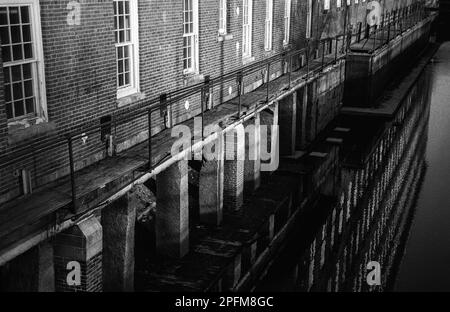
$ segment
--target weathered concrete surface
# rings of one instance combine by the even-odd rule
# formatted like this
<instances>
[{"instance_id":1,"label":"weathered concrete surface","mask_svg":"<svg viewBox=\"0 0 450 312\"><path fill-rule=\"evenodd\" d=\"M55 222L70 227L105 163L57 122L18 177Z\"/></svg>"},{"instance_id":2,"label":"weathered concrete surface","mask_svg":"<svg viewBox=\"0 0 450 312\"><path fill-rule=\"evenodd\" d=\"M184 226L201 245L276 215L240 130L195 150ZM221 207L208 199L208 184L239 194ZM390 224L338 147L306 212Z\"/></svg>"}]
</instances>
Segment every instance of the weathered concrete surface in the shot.
<instances>
[{"instance_id":1,"label":"weathered concrete surface","mask_svg":"<svg viewBox=\"0 0 450 312\"><path fill-rule=\"evenodd\" d=\"M235 131L232 131L225 136L225 150L224 173L224 209L232 211L238 210L242 207L244 196L244 174L245 152L245 134L244 127L241 125L236 127Z\"/></svg>"},{"instance_id":2,"label":"weathered concrete surface","mask_svg":"<svg viewBox=\"0 0 450 312\"><path fill-rule=\"evenodd\" d=\"M214 150L213 159L204 161L200 170L199 179L199 206L200 222L215 226L222 224L223 214L224 179L224 141L223 137L221 137L214 142L210 148Z\"/></svg>"},{"instance_id":3,"label":"weathered concrete surface","mask_svg":"<svg viewBox=\"0 0 450 312\"><path fill-rule=\"evenodd\" d=\"M157 203L155 225L156 223L156 247L159 254L173 258L180 258L187 254L189 250L189 209L188 186L188 165L187 160L181 160L171 166L159 174L156 179L157 183Z\"/></svg>"},{"instance_id":4,"label":"weathered concrete surface","mask_svg":"<svg viewBox=\"0 0 450 312\"><path fill-rule=\"evenodd\" d=\"M135 241L135 233L136 211L138 205L145 206L140 203L134 189L120 198L104 209L102 211L103 243L103 275L104 291L134 291Z\"/></svg>"},{"instance_id":5,"label":"weathered concrete surface","mask_svg":"<svg viewBox=\"0 0 450 312\"><path fill-rule=\"evenodd\" d=\"M0 268L0 290L10 292L55 292L55 280L53 256L53 246L47 242L34 247L7 264L3 267Z\"/></svg>"},{"instance_id":6,"label":"weathered concrete surface","mask_svg":"<svg viewBox=\"0 0 450 312\"><path fill-rule=\"evenodd\" d=\"M260 186L261 180L261 159L260 155L261 135L261 122L260 113L256 114L254 119L248 121L245 125L246 138L245 147L244 179L244 196L250 195Z\"/></svg>"}]
</instances>

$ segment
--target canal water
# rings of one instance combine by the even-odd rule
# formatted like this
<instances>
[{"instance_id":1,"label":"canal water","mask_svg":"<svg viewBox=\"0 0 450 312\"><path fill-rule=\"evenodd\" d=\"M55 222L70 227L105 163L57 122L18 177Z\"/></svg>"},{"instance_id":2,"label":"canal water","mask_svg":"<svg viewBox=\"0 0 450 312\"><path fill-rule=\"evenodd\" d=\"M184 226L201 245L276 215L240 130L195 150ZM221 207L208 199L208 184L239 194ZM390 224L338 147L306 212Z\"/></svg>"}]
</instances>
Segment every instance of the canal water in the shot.
<instances>
[{"instance_id":1,"label":"canal water","mask_svg":"<svg viewBox=\"0 0 450 312\"><path fill-rule=\"evenodd\" d=\"M424 71L401 105L393 121L344 118L338 122L341 129L351 129L341 148L339 165L333 178L337 180L334 190L318 198L313 212L299 221L284 248L256 289L258 291L450 291L450 43L444 43ZM376 275L377 263L380 270L380 285L376 285ZM370 272L372 285L368 284L367 277Z\"/></svg>"}]
</instances>

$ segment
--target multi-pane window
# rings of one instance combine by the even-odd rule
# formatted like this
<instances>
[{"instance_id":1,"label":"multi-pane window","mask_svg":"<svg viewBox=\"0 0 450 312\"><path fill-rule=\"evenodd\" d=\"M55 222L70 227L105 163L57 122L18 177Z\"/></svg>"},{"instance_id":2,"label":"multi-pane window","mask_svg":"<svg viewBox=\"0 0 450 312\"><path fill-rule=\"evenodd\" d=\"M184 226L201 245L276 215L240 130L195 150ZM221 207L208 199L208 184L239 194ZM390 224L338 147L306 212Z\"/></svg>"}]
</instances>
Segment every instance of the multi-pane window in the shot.
<instances>
[{"instance_id":1,"label":"multi-pane window","mask_svg":"<svg viewBox=\"0 0 450 312\"><path fill-rule=\"evenodd\" d=\"M337 8L340 8L342 4L342 0L336 0L337 2Z\"/></svg>"},{"instance_id":2,"label":"multi-pane window","mask_svg":"<svg viewBox=\"0 0 450 312\"><path fill-rule=\"evenodd\" d=\"M183 0L183 67L185 73L193 73L198 72L198 5L198 0Z\"/></svg>"},{"instance_id":3,"label":"multi-pane window","mask_svg":"<svg viewBox=\"0 0 450 312\"><path fill-rule=\"evenodd\" d=\"M330 0L324 0L324 10L330 10Z\"/></svg>"},{"instance_id":4,"label":"multi-pane window","mask_svg":"<svg viewBox=\"0 0 450 312\"><path fill-rule=\"evenodd\" d=\"M273 0L266 0L266 7L265 28L265 50L269 52L272 48L272 44L273 14Z\"/></svg>"},{"instance_id":5,"label":"multi-pane window","mask_svg":"<svg viewBox=\"0 0 450 312\"><path fill-rule=\"evenodd\" d=\"M118 98L138 92L138 38L137 5L136 0L114 0L114 12L115 40L117 67L116 77L117 81L117 96Z\"/></svg>"},{"instance_id":6,"label":"multi-pane window","mask_svg":"<svg viewBox=\"0 0 450 312\"><path fill-rule=\"evenodd\" d=\"M42 110L45 105L45 95L44 78L42 60L42 51L39 24L38 2L22 1L9 1L5 0L6 4L0 3L0 41L2 53L3 67L6 114L8 120L15 120L30 117L32 118L46 114Z\"/></svg>"},{"instance_id":7,"label":"multi-pane window","mask_svg":"<svg viewBox=\"0 0 450 312\"><path fill-rule=\"evenodd\" d=\"M225 0L220 0L219 3L219 34L226 34L227 32L227 1Z\"/></svg>"},{"instance_id":8,"label":"multi-pane window","mask_svg":"<svg viewBox=\"0 0 450 312\"><path fill-rule=\"evenodd\" d=\"M290 30L291 10L291 0L285 0L284 15L284 39L283 43L286 44L290 43L289 42L290 36Z\"/></svg>"},{"instance_id":9,"label":"multi-pane window","mask_svg":"<svg viewBox=\"0 0 450 312\"><path fill-rule=\"evenodd\" d=\"M243 0L243 31L242 48L243 58L247 58L251 57L251 52L252 32L252 7L253 3L251 2L254 0Z\"/></svg>"}]
</instances>

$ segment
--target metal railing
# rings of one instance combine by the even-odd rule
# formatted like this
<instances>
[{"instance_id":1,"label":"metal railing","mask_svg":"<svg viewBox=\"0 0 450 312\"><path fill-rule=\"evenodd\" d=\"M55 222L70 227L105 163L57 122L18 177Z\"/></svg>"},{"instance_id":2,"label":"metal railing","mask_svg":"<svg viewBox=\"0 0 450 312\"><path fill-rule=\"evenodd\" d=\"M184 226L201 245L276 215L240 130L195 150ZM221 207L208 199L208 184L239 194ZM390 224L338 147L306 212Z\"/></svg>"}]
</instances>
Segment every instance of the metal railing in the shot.
<instances>
[{"instance_id":1,"label":"metal railing","mask_svg":"<svg viewBox=\"0 0 450 312\"><path fill-rule=\"evenodd\" d=\"M172 106L193 95L200 94L200 102L201 111L199 115L202 119L202 141L204 137L204 115L207 110L207 105L211 90L226 83L235 83L237 91L238 102L236 116L238 120L242 118L242 111L241 98L244 93L244 77L264 69L265 73L263 85L266 89L266 102L269 102L270 73L273 65L281 63L283 75L288 75L288 84L291 89L291 76L294 71L306 69L303 79L308 82L310 76L322 71L326 67L336 63L345 56L355 34L345 33L335 37L318 40L306 40L305 48L284 52L214 78L206 76L203 82L162 94L158 97L143 101L143 103L135 108L114 112L109 120L99 124L87 123L79 126L77 130L73 130L68 133L62 133L49 137L35 139L32 143L11 150L0 157L0 170L8 166L34 157L39 153L66 146L69 157L70 182L71 186L73 210L77 212L76 201L77 197L76 188L76 162L73 142L92 133L103 132L105 128L113 129L143 117L147 117L148 143L148 153L149 161L147 170L151 171L156 164L152 164L152 113L160 110L160 119L169 116L168 127L173 126L172 114L168 113L172 110ZM395 13L393 18L389 25L400 22ZM314 59L311 55L314 51L318 54Z\"/></svg>"},{"instance_id":2,"label":"metal railing","mask_svg":"<svg viewBox=\"0 0 450 312\"><path fill-rule=\"evenodd\" d=\"M398 34L400 34L412 26L416 24L426 16L426 11L423 2L417 2L406 7L387 12L381 15L381 20L379 25L367 26L363 32L361 23L356 31L352 32L351 41L359 43L364 40L363 48L372 43L372 51L386 44ZM385 35L385 40L382 39Z\"/></svg>"}]
</instances>

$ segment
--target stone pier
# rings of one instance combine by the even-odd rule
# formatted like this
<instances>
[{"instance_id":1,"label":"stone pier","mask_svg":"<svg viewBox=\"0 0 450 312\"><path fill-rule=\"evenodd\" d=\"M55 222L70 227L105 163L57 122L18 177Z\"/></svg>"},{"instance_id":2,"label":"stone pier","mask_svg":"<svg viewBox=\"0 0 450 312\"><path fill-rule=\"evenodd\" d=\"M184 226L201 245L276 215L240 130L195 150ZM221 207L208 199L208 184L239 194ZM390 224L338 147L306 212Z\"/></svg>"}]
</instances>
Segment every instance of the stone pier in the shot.
<instances>
[{"instance_id":1,"label":"stone pier","mask_svg":"<svg viewBox=\"0 0 450 312\"><path fill-rule=\"evenodd\" d=\"M244 195L250 195L260 186L261 180L261 168L260 147L261 127L260 114L258 113L245 127L246 138L245 147L244 177Z\"/></svg>"},{"instance_id":2,"label":"stone pier","mask_svg":"<svg viewBox=\"0 0 450 312\"><path fill-rule=\"evenodd\" d=\"M102 237L103 233L101 224L93 214L65 231L56 235L54 242L55 282L56 291L73 292L85 291L86 292L95 292L103 290L102 284L102 259L103 241Z\"/></svg>"},{"instance_id":3,"label":"stone pier","mask_svg":"<svg viewBox=\"0 0 450 312\"><path fill-rule=\"evenodd\" d=\"M296 141L297 129L296 125L297 119L297 94L296 92L283 98L279 103L279 115L280 149L280 156L290 156L294 155L296 148Z\"/></svg>"},{"instance_id":4,"label":"stone pier","mask_svg":"<svg viewBox=\"0 0 450 312\"><path fill-rule=\"evenodd\" d=\"M219 138L206 147L212 150L209 154L211 159L205 159L200 170L199 181L199 198L200 222L210 225L217 226L222 223L223 215L224 178L224 140L222 135Z\"/></svg>"},{"instance_id":5,"label":"stone pier","mask_svg":"<svg viewBox=\"0 0 450 312\"><path fill-rule=\"evenodd\" d=\"M181 258L187 254L189 250L189 209L188 186L188 164L187 160L181 160L166 169L157 175L156 181L157 185L157 201L155 225L156 225L156 244L157 252L161 255L173 258Z\"/></svg>"},{"instance_id":6,"label":"stone pier","mask_svg":"<svg viewBox=\"0 0 450 312\"><path fill-rule=\"evenodd\" d=\"M134 268L135 260L134 256L135 238L136 206L138 202L134 193L130 191L102 210L103 244L103 275L104 291L134 291Z\"/></svg>"},{"instance_id":7,"label":"stone pier","mask_svg":"<svg viewBox=\"0 0 450 312\"><path fill-rule=\"evenodd\" d=\"M243 205L244 185L244 175L245 153L245 131L243 125L240 125L235 128L235 131L230 132L225 135L225 151L224 174L224 209L235 211L240 209Z\"/></svg>"},{"instance_id":8,"label":"stone pier","mask_svg":"<svg viewBox=\"0 0 450 312\"><path fill-rule=\"evenodd\" d=\"M49 243L45 242L36 246L14 259L3 267L0 268L0 290L10 292L51 292L55 291L55 279L53 261L53 246Z\"/></svg>"}]
</instances>

